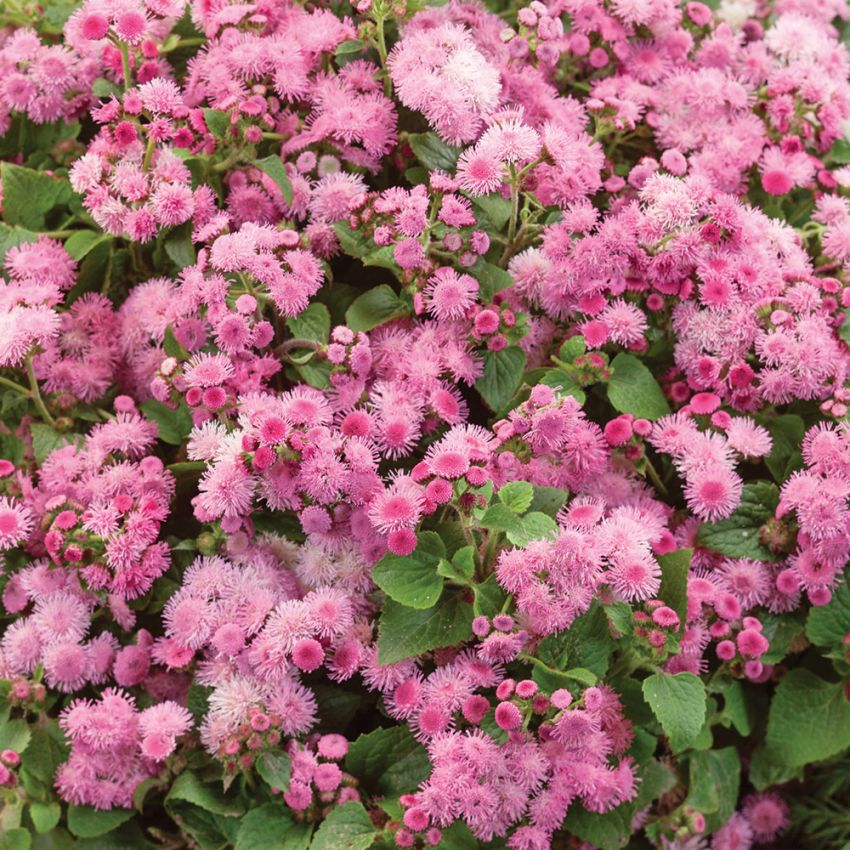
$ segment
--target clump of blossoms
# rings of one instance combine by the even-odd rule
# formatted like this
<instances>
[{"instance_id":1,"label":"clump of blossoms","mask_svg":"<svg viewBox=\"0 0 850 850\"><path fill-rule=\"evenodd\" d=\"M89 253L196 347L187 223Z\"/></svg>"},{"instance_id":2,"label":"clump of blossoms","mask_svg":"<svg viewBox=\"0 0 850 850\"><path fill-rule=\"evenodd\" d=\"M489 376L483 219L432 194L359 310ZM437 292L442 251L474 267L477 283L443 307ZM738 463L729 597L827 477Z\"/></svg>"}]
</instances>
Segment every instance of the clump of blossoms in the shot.
<instances>
[{"instance_id":1,"label":"clump of blossoms","mask_svg":"<svg viewBox=\"0 0 850 850\"><path fill-rule=\"evenodd\" d=\"M325 4L175 0L88 0L66 6L6 3L0 21L0 833L12 848L85 842L226 848L268 846L388 848L746 850L779 846L844 850L850 681L847 563L850 558L850 13L840 0L711 3L664 0L470 0Z\"/></svg>"}]
</instances>

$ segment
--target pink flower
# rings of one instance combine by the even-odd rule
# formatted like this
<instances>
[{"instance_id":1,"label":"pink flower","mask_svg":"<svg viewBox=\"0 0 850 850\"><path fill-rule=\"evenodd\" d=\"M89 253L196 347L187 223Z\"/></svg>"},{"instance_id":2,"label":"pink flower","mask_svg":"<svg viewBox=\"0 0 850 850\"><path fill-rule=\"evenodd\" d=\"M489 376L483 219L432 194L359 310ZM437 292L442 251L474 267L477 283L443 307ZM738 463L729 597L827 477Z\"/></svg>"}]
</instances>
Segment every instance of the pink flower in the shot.
<instances>
[{"instance_id":1,"label":"pink flower","mask_svg":"<svg viewBox=\"0 0 850 850\"><path fill-rule=\"evenodd\" d=\"M0 500L0 550L11 548L26 539L33 527L34 520L28 508L3 496Z\"/></svg>"},{"instance_id":2,"label":"pink flower","mask_svg":"<svg viewBox=\"0 0 850 850\"><path fill-rule=\"evenodd\" d=\"M462 188L475 196L486 195L496 191L501 186L503 178L503 168L501 159L497 157L492 149L475 147L466 149L460 156L457 166L457 175L460 179Z\"/></svg>"},{"instance_id":3,"label":"pink flower","mask_svg":"<svg viewBox=\"0 0 850 850\"><path fill-rule=\"evenodd\" d=\"M426 302L431 313L439 319L459 318L474 302L479 290L478 282L468 274L459 274L446 266L437 270L430 279L425 291Z\"/></svg>"}]
</instances>

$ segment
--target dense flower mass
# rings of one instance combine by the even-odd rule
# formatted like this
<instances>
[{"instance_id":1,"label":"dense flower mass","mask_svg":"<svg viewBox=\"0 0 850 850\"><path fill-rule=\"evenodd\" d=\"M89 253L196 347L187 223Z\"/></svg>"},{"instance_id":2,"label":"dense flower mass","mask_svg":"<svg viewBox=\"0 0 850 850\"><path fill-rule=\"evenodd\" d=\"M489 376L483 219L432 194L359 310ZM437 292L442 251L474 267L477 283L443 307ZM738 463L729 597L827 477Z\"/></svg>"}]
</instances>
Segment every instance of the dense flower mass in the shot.
<instances>
[{"instance_id":1,"label":"dense flower mass","mask_svg":"<svg viewBox=\"0 0 850 850\"><path fill-rule=\"evenodd\" d=\"M37 4L9 0L0 10L0 835L2 848L87 847L517 850L847 850L850 795L850 116L850 7L842 0L398 0L304 3L293 0L91 0Z\"/></svg>"}]
</instances>

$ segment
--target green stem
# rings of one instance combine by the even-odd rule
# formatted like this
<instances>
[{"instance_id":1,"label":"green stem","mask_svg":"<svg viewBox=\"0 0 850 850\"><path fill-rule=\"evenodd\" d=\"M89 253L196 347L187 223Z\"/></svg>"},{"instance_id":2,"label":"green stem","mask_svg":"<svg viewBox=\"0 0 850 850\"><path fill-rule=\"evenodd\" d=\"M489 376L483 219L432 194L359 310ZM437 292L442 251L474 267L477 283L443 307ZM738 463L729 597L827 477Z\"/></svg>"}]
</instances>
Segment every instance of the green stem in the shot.
<instances>
[{"instance_id":1,"label":"green stem","mask_svg":"<svg viewBox=\"0 0 850 850\"><path fill-rule=\"evenodd\" d=\"M388 53L386 43L383 14L377 14L375 17L377 37L376 43L376 47L380 60L383 71L384 83L384 92L387 98L392 98L392 83L387 66L387 59Z\"/></svg>"},{"instance_id":2,"label":"green stem","mask_svg":"<svg viewBox=\"0 0 850 850\"><path fill-rule=\"evenodd\" d=\"M202 473L207 467L206 461L184 461L169 464L166 468L175 475L184 474Z\"/></svg>"},{"instance_id":3,"label":"green stem","mask_svg":"<svg viewBox=\"0 0 850 850\"><path fill-rule=\"evenodd\" d=\"M507 241L499 260L499 266L504 267L512 255L514 247L519 209L519 182L513 165L510 166L511 180L511 211L509 220Z\"/></svg>"},{"instance_id":4,"label":"green stem","mask_svg":"<svg viewBox=\"0 0 850 850\"><path fill-rule=\"evenodd\" d=\"M23 395L27 396L31 395L30 391L13 380L0 376L0 384L8 387Z\"/></svg>"},{"instance_id":5,"label":"green stem","mask_svg":"<svg viewBox=\"0 0 850 850\"><path fill-rule=\"evenodd\" d=\"M492 570L488 569L496 553L500 540L502 536L501 532L491 531L488 537L488 539L482 559L482 570L485 578Z\"/></svg>"},{"instance_id":6,"label":"green stem","mask_svg":"<svg viewBox=\"0 0 850 850\"><path fill-rule=\"evenodd\" d=\"M110 250L105 273L101 287L101 294L108 295L111 286L113 263L114 252Z\"/></svg>"},{"instance_id":7,"label":"green stem","mask_svg":"<svg viewBox=\"0 0 850 850\"><path fill-rule=\"evenodd\" d=\"M279 345L276 351L282 354L294 349L303 348L315 351L319 351L322 347L320 343L312 340L301 338L293 338Z\"/></svg>"},{"instance_id":8,"label":"green stem","mask_svg":"<svg viewBox=\"0 0 850 850\"><path fill-rule=\"evenodd\" d=\"M41 395L37 379L35 375L33 363L33 355L32 353L27 356L26 365L27 373L29 380L31 395L34 404L45 422L52 427L55 427L55 421L49 412Z\"/></svg>"},{"instance_id":9,"label":"green stem","mask_svg":"<svg viewBox=\"0 0 850 850\"><path fill-rule=\"evenodd\" d=\"M122 68L124 79L124 92L128 91L131 87L131 74L129 56L129 47L126 43L120 42L120 50L122 58Z\"/></svg>"},{"instance_id":10,"label":"green stem","mask_svg":"<svg viewBox=\"0 0 850 850\"><path fill-rule=\"evenodd\" d=\"M547 161L547 154L544 152L540 154L533 160L521 168L517 174L518 182L522 180L528 173L539 165Z\"/></svg>"},{"instance_id":11,"label":"green stem","mask_svg":"<svg viewBox=\"0 0 850 850\"><path fill-rule=\"evenodd\" d=\"M669 491L661 479L650 460L646 457L646 467L647 475L658 490L666 496L669 496Z\"/></svg>"},{"instance_id":12,"label":"green stem","mask_svg":"<svg viewBox=\"0 0 850 850\"><path fill-rule=\"evenodd\" d=\"M155 148L155 140L151 134L148 139L143 161L143 170L147 172L149 170Z\"/></svg>"}]
</instances>

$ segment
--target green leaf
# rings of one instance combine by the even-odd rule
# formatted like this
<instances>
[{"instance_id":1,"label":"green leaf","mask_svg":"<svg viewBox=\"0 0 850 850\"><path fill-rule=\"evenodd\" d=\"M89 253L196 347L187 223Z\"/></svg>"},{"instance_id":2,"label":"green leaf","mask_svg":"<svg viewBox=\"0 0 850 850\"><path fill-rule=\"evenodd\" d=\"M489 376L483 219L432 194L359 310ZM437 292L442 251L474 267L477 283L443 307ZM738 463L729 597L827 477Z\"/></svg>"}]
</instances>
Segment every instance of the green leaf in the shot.
<instances>
[{"instance_id":1,"label":"green leaf","mask_svg":"<svg viewBox=\"0 0 850 850\"><path fill-rule=\"evenodd\" d=\"M449 828L442 830L442 837L439 846L440 850L479 850L480 844L467 825L462 821L455 821Z\"/></svg>"},{"instance_id":2,"label":"green leaf","mask_svg":"<svg viewBox=\"0 0 850 850\"><path fill-rule=\"evenodd\" d=\"M571 396L575 398L583 405L586 400L586 394L579 384L565 370L558 368L554 368L546 371L538 382L554 389L558 397L565 396Z\"/></svg>"},{"instance_id":3,"label":"green leaf","mask_svg":"<svg viewBox=\"0 0 850 850\"><path fill-rule=\"evenodd\" d=\"M68 809L67 821L69 830L79 838L91 838L106 834L133 817L135 812L131 809L114 808L109 810L97 810L90 806L77 806L71 805Z\"/></svg>"},{"instance_id":4,"label":"green leaf","mask_svg":"<svg viewBox=\"0 0 850 850\"><path fill-rule=\"evenodd\" d=\"M32 231L47 230L46 223L47 216L55 207L67 205L74 195L68 179L29 169L4 161L0 166L0 178L3 194L3 218L10 225L19 225Z\"/></svg>"},{"instance_id":5,"label":"green leaf","mask_svg":"<svg viewBox=\"0 0 850 850\"><path fill-rule=\"evenodd\" d=\"M850 745L850 705L844 695L843 682L830 683L804 668L796 668L784 676L777 687L771 703L765 740L772 757L781 764L796 767L825 759L842 751Z\"/></svg>"},{"instance_id":6,"label":"green leaf","mask_svg":"<svg viewBox=\"0 0 850 850\"><path fill-rule=\"evenodd\" d=\"M297 316L286 319L286 323L293 337L319 342L323 344L327 343L329 336L331 321L329 312L326 306L318 302L313 302Z\"/></svg>"},{"instance_id":7,"label":"green leaf","mask_svg":"<svg viewBox=\"0 0 850 850\"><path fill-rule=\"evenodd\" d=\"M559 359L568 363L573 361L578 357L586 353L586 343L584 337L580 334L576 334L565 341L562 345L559 351Z\"/></svg>"},{"instance_id":8,"label":"green leaf","mask_svg":"<svg viewBox=\"0 0 850 850\"><path fill-rule=\"evenodd\" d=\"M595 600L588 611L576 619L567 630L554 635L547 636L539 645L537 655L546 665L555 670L566 670L572 668L586 668L599 677L605 676L613 646L613 641L610 634L607 617L601 605Z\"/></svg>"},{"instance_id":9,"label":"green leaf","mask_svg":"<svg viewBox=\"0 0 850 850\"><path fill-rule=\"evenodd\" d=\"M697 543L701 546L731 557L770 561L778 560L761 542L759 533L762 525L773 517L779 498L779 492L775 484L763 480L745 484L742 491L741 503L731 516L717 523L702 523L697 533Z\"/></svg>"},{"instance_id":10,"label":"green leaf","mask_svg":"<svg viewBox=\"0 0 850 850\"><path fill-rule=\"evenodd\" d=\"M0 830L0 850L30 850L32 838L28 829L17 827Z\"/></svg>"},{"instance_id":11,"label":"green leaf","mask_svg":"<svg viewBox=\"0 0 850 850\"><path fill-rule=\"evenodd\" d=\"M532 540L550 537L558 530L558 524L549 516L541 512L530 512L521 518L519 529L507 531L507 538L513 546L525 547Z\"/></svg>"},{"instance_id":12,"label":"green leaf","mask_svg":"<svg viewBox=\"0 0 850 850\"><path fill-rule=\"evenodd\" d=\"M293 198L293 193L291 181L285 168L279 156L275 155L271 155L260 160L255 161L254 165L264 172L273 180L280 190L287 205L291 205Z\"/></svg>"},{"instance_id":13,"label":"green leaf","mask_svg":"<svg viewBox=\"0 0 850 850\"><path fill-rule=\"evenodd\" d=\"M101 77L94 80L92 87L92 93L98 98L108 99L113 96L121 97L121 89L109 80L105 78Z\"/></svg>"},{"instance_id":14,"label":"green leaf","mask_svg":"<svg viewBox=\"0 0 850 850\"><path fill-rule=\"evenodd\" d=\"M188 437L193 425L190 411L186 405L182 403L174 410L163 403L154 399L148 399L139 406L147 419L157 424L159 437L162 441L172 445L182 446Z\"/></svg>"},{"instance_id":15,"label":"green leaf","mask_svg":"<svg viewBox=\"0 0 850 850\"><path fill-rule=\"evenodd\" d=\"M333 226L345 254L362 259L369 252L374 249L374 243L359 230L353 230L346 221L335 222Z\"/></svg>"},{"instance_id":16,"label":"green leaf","mask_svg":"<svg viewBox=\"0 0 850 850\"><path fill-rule=\"evenodd\" d=\"M241 818L234 845L234 850L292 850L294 838L301 833L302 824L295 824L291 817L291 811L283 802L270 802L250 810Z\"/></svg>"},{"instance_id":17,"label":"green leaf","mask_svg":"<svg viewBox=\"0 0 850 850\"><path fill-rule=\"evenodd\" d=\"M496 294L512 286L514 282L513 278L508 272L493 264L487 262L480 258L468 271L477 279L480 285L480 298L483 303L489 303Z\"/></svg>"},{"instance_id":18,"label":"green leaf","mask_svg":"<svg viewBox=\"0 0 850 850\"><path fill-rule=\"evenodd\" d=\"M0 723L0 750L10 749L19 754L24 753L28 746L31 738L31 732L29 724L23 719L7 719Z\"/></svg>"},{"instance_id":19,"label":"green leaf","mask_svg":"<svg viewBox=\"0 0 850 850\"><path fill-rule=\"evenodd\" d=\"M331 810L330 814L321 824L315 834L310 846L310 850L365 850L371 846L378 834L365 808L358 802L348 802Z\"/></svg>"},{"instance_id":20,"label":"green leaf","mask_svg":"<svg viewBox=\"0 0 850 850\"><path fill-rule=\"evenodd\" d=\"M476 381L475 387L493 412L499 412L509 403L520 385L525 367L526 359L525 353L518 346L510 346L497 352L488 351L485 358L483 375Z\"/></svg>"},{"instance_id":21,"label":"green leaf","mask_svg":"<svg viewBox=\"0 0 850 850\"><path fill-rule=\"evenodd\" d=\"M633 802L635 810L639 811L679 784L679 778L670 765L653 758L640 764L640 784L638 788L638 796ZM656 742L654 736L650 736L654 752Z\"/></svg>"},{"instance_id":22,"label":"green leaf","mask_svg":"<svg viewBox=\"0 0 850 850\"><path fill-rule=\"evenodd\" d=\"M346 770L378 794L395 796L414 791L427 777L430 771L430 764L426 749L414 739L407 726L393 726L386 728L381 728L360 736L351 744L346 759Z\"/></svg>"},{"instance_id":23,"label":"green leaf","mask_svg":"<svg viewBox=\"0 0 850 850\"><path fill-rule=\"evenodd\" d=\"M444 142L436 133L430 132L422 134L409 134L408 139L410 145L418 160L429 170L442 170L450 173L454 171L461 150Z\"/></svg>"},{"instance_id":24,"label":"green leaf","mask_svg":"<svg viewBox=\"0 0 850 850\"><path fill-rule=\"evenodd\" d=\"M57 767L67 758L68 748L63 735L55 720L46 725L34 725L29 727L30 735L29 742L22 756L22 766L30 773L38 779L47 784L52 784Z\"/></svg>"},{"instance_id":25,"label":"green leaf","mask_svg":"<svg viewBox=\"0 0 850 850\"><path fill-rule=\"evenodd\" d=\"M633 619L633 612L629 604L623 601L619 601L603 605L605 612L613 631L617 637L628 636L632 634L634 624Z\"/></svg>"},{"instance_id":26,"label":"green leaf","mask_svg":"<svg viewBox=\"0 0 850 850\"><path fill-rule=\"evenodd\" d=\"M494 503L487 508L480 519L480 523L483 528L496 531L509 532L518 532L522 529L521 519L511 510L503 504L499 503Z\"/></svg>"},{"instance_id":27,"label":"green leaf","mask_svg":"<svg viewBox=\"0 0 850 850\"><path fill-rule=\"evenodd\" d=\"M621 850L631 833L631 823L634 812L633 806L627 804L621 805L603 814L589 812L578 803L574 803L570 807L562 828L600 850Z\"/></svg>"},{"instance_id":28,"label":"green leaf","mask_svg":"<svg viewBox=\"0 0 850 850\"><path fill-rule=\"evenodd\" d=\"M167 355L181 361L185 361L189 359L191 355L181 344L176 338L171 325L168 325L165 330L163 347Z\"/></svg>"},{"instance_id":29,"label":"green leaf","mask_svg":"<svg viewBox=\"0 0 850 850\"><path fill-rule=\"evenodd\" d=\"M763 664L775 665L782 661L789 652L793 641L804 632L805 628L803 623L796 619L787 615L777 615L765 612L760 615L763 626L762 633L770 644L769 650L760 658Z\"/></svg>"},{"instance_id":30,"label":"green leaf","mask_svg":"<svg viewBox=\"0 0 850 850\"><path fill-rule=\"evenodd\" d=\"M19 227L12 227L0 222L0 263L2 263L8 250L21 244L35 242L38 238L38 233Z\"/></svg>"},{"instance_id":31,"label":"green leaf","mask_svg":"<svg viewBox=\"0 0 850 850\"><path fill-rule=\"evenodd\" d=\"M500 502L516 514L522 514L530 508L534 495L534 488L530 483L523 481L515 481L507 483L500 488L498 492L498 497Z\"/></svg>"},{"instance_id":32,"label":"green leaf","mask_svg":"<svg viewBox=\"0 0 850 850\"><path fill-rule=\"evenodd\" d=\"M661 585L658 596L679 615L680 621L683 627L686 620L687 604L687 591L692 549L681 549L657 557L662 571Z\"/></svg>"},{"instance_id":33,"label":"green leaf","mask_svg":"<svg viewBox=\"0 0 850 850\"><path fill-rule=\"evenodd\" d=\"M61 433L55 430L50 426L43 423L34 423L31 427L31 431L33 451L36 461L40 464L54 451L73 442L79 442L83 439L81 435L70 433Z\"/></svg>"},{"instance_id":34,"label":"green leaf","mask_svg":"<svg viewBox=\"0 0 850 850\"><path fill-rule=\"evenodd\" d=\"M61 808L59 804L55 802L49 802L31 801L29 807L29 814L37 832L42 834L47 833L54 829L58 823L61 815Z\"/></svg>"},{"instance_id":35,"label":"green leaf","mask_svg":"<svg viewBox=\"0 0 850 850\"><path fill-rule=\"evenodd\" d=\"M474 610L476 615L483 615L491 618L502 611L507 594L498 582L495 574L491 574L484 582L473 586L474 594Z\"/></svg>"},{"instance_id":36,"label":"green leaf","mask_svg":"<svg viewBox=\"0 0 850 850\"><path fill-rule=\"evenodd\" d=\"M98 243L109 241L112 237L99 231L87 230L76 230L65 240L64 245L65 249L75 261L81 261Z\"/></svg>"},{"instance_id":37,"label":"green leaf","mask_svg":"<svg viewBox=\"0 0 850 850\"><path fill-rule=\"evenodd\" d=\"M177 777L164 801L167 806L182 803L186 803L213 814L231 817L237 817L243 814L244 806L237 801L226 799L217 788L202 784L196 775L190 771L185 771Z\"/></svg>"},{"instance_id":38,"label":"green leaf","mask_svg":"<svg viewBox=\"0 0 850 850\"><path fill-rule=\"evenodd\" d=\"M189 266L194 265L197 259L196 251L191 238L191 232L184 232L175 234L166 240L164 244L165 251L167 255L177 267L181 270Z\"/></svg>"},{"instance_id":39,"label":"green leaf","mask_svg":"<svg viewBox=\"0 0 850 850\"><path fill-rule=\"evenodd\" d=\"M811 642L819 646L830 646L842 644L846 635L850 633L850 582L850 570L845 570L845 578L843 582L834 588L832 598L828 604L820 606L814 606L810 608L806 624L806 634Z\"/></svg>"},{"instance_id":40,"label":"green leaf","mask_svg":"<svg viewBox=\"0 0 850 850\"><path fill-rule=\"evenodd\" d=\"M348 56L362 52L364 46L361 41L355 39L351 39L342 42L337 47L335 51L335 57Z\"/></svg>"},{"instance_id":41,"label":"green leaf","mask_svg":"<svg viewBox=\"0 0 850 850\"><path fill-rule=\"evenodd\" d=\"M445 559L440 560L437 570L438 574L463 584L468 584L474 576L475 566L474 548L471 546L465 546L456 551L450 562Z\"/></svg>"},{"instance_id":42,"label":"green leaf","mask_svg":"<svg viewBox=\"0 0 850 850\"><path fill-rule=\"evenodd\" d=\"M472 203L482 211L494 229L499 231L507 223L511 215L511 204L509 200L504 198L498 193L483 196L471 197ZM479 221L479 227L483 222Z\"/></svg>"},{"instance_id":43,"label":"green leaf","mask_svg":"<svg viewBox=\"0 0 850 850\"><path fill-rule=\"evenodd\" d=\"M830 164L841 165L850 164L850 142L843 138L840 138L834 142L827 155L827 160Z\"/></svg>"},{"instance_id":44,"label":"green leaf","mask_svg":"<svg viewBox=\"0 0 850 850\"><path fill-rule=\"evenodd\" d=\"M407 305L403 302L392 288L386 284L382 284L369 290L361 295L351 304L346 312L346 323L350 329L356 332L370 330L384 323L405 315L409 312Z\"/></svg>"},{"instance_id":45,"label":"green leaf","mask_svg":"<svg viewBox=\"0 0 850 850\"><path fill-rule=\"evenodd\" d=\"M472 607L457 594L446 590L435 606L429 609L414 609L400 604L391 599L386 601L380 619L380 634L378 639L379 663L386 665L417 656L434 649L457 644L469 638L471 634Z\"/></svg>"},{"instance_id":46,"label":"green leaf","mask_svg":"<svg viewBox=\"0 0 850 850\"><path fill-rule=\"evenodd\" d=\"M731 746L725 748L692 753L689 758L689 788L687 804L708 816L708 830L712 831L722 826L735 810L739 794L741 765L736 748Z\"/></svg>"},{"instance_id":47,"label":"green leaf","mask_svg":"<svg viewBox=\"0 0 850 850\"><path fill-rule=\"evenodd\" d=\"M731 725L744 737L750 736L753 728L753 712L748 704L747 695L741 682L736 680L714 684L714 692L719 693L723 699L723 707L720 714L721 722L727 725Z\"/></svg>"},{"instance_id":48,"label":"green leaf","mask_svg":"<svg viewBox=\"0 0 850 850\"><path fill-rule=\"evenodd\" d=\"M655 673L644 680L642 686L643 694L670 741L672 751L678 752L684 749L694 741L699 734L704 724L706 712L706 696L703 682L696 676L690 673L680 673L673 675L662 673Z\"/></svg>"},{"instance_id":49,"label":"green leaf","mask_svg":"<svg viewBox=\"0 0 850 850\"><path fill-rule=\"evenodd\" d=\"M630 413L639 418L655 420L671 412L669 405L653 374L643 362L631 354L619 353L611 363L612 374L608 387L608 399L614 408L623 413Z\"/></svg>"},{"instance_id":50,"label":"green leaf","mask_svg":"<svg viewBox=\"0 0 850 850\"><path fill-rule=\"evenodd\" d=\"M435 532L428 531L419 533L416 550L408 556L400 556L388 551L372 569L372 579L388 596L405 606L418 609L428 609L433 607L439 598L443 587L443 581L437 570L441 558L445 557L445 548L439 536Z\"/></svg>"},{"instance_id":51,"label":"green leaf","mask_svg":"<svg viewBox=\"0 0 850 850\"><path fill-rule=\"evenodd\" d=\"M209 696L212 692L212 688L194 683L189 687L187 699L187 707L191 713L196 724L200 725L209 708L208 702Z\"/></svg>"},{"instance_id":52,"label":"green leaf","mask_svg":"<svg viewBox=\"0 0 850 850\"><path fill-rule=\"evenodd\" d=\"M231 125L230 120L230 113L226 111L208 108L203 108L203 115L207 128L212 135L218 138L223 138L227 132Z\"/></svg>"},{"instance_id":53,"label":"green leaf","mask_svg":"<svg viewBox=\"0 0 850 850\"><path fill-rule=\"evenodd\" d=\"M782 414L766 423L772 437L772 448L770 453L765 459L765 463L778 484L782 484L794 470L802 466L802 456L800 452L800 448L805 431L805 422L801 417L793 414Z\"/></svg>"},{"instance_id":54,"label":"green leaf","mask_svg":"<svg viewBox=\"0 0 850 850\"><path fill-rule=\"evenodd\" d=\"M555 518L557 514L564 505L569 495L567 491L559 488L534 485L534 494L530 508L531 511L540 512L544 513L553 518Z\"/></svg>"},{"instance_id":55,"label":"green leaf","mask_svg":"<svg viewBox=\"0 0 850 850\"><path fill-rule=\"evenodd\" d=\"M259 774L272 788L276 788L282 791L289 788L291 772L291 759L287 754L281 751L270 751L262 754L256 761L256 769Z\"/></svg>"},{"instance_id":56,"label":"green leaf","mask_svg":"<svg viewBox=\"0 0 850 850\"><path fill-rule=\"evenodd\" d=\"M792 767L782 763L767 746L761 744L754 751L748 766L748 778L756 790L762 791L772 786L784 783L794 779L802 781L804 774L804 767Z\"/></svg>"},{"instance_id":57,"label":"green leaf","mask_svg":"<svg viewBox=\"0 0 850 850\"><path fill-rule=\"evenodd\" d=\"M843 312L843 321L838 330L838 337L850 346L850 308L846 308Z\"/></svg>"}]
</instances>

